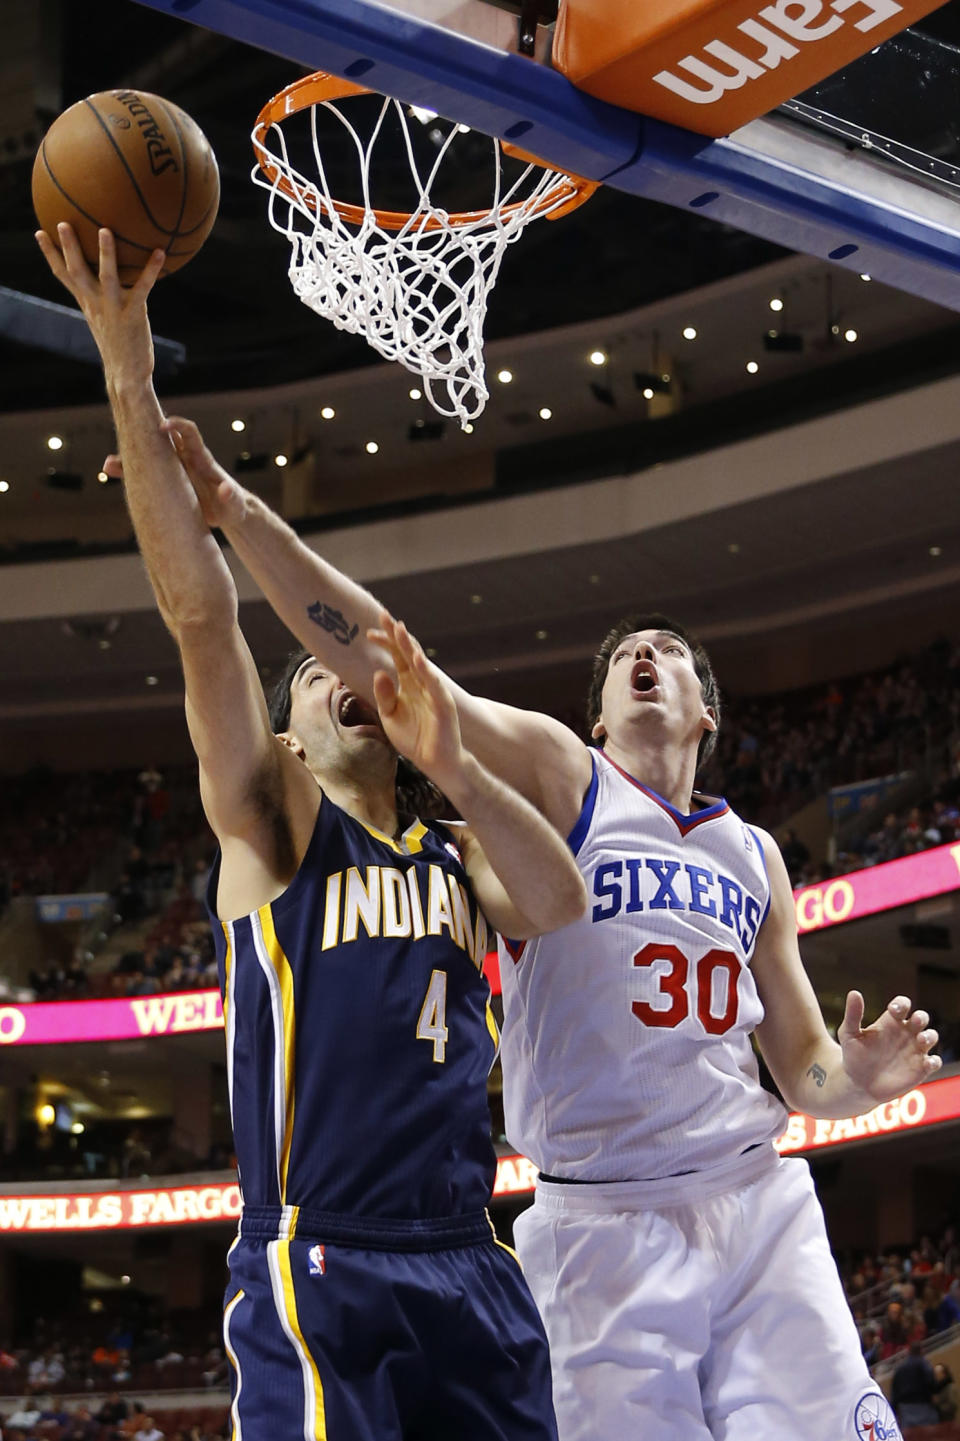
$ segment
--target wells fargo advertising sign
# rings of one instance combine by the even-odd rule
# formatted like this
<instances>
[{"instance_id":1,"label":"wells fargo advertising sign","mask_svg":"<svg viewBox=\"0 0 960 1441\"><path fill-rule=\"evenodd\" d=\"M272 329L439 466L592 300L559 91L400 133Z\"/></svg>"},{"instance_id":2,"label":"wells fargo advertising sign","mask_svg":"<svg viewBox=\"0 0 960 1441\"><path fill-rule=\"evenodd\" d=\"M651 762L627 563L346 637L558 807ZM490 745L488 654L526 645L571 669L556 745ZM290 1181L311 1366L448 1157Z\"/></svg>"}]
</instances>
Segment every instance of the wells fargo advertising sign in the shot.
<instances>
[{"instance_id":1,"label":"wells fargo advertising sign","mask_svg":"<svg viewBox=\"0 0 960 1441\"><path fill-rule=\"evenodd\" d=\"M243 1206L238 1185L230 1180L203 1184L162 1185L154 1188L52 1192L0 1193L0 1233L63 1232L147 1228L203 1222L237 1221ZM533 1192L537 1168L524 1157L513 1154L499 1157L494 1192L495 1197Z\"/></svg>"},{"instance_id":2,"label":"wells fargo advertising sign","mask_svg":"<svg viewBox=\"0 0 960 1441\"><path fill-rule=\"evenodd\" d=\"M791 1114L785 1131L775 1145L782 1154L814 1151L853 1141L884 1136L921 1128L960 1117L960 1076L951 1076L927 1083L894 1100L886 1102L863 1114L849 1119L818 1119L797 1113Z\"/></svg>"},{"instance_id":3,"label":"wells fargo advertising sign","mask_svg":"<svg viewBox=\"0 0 960 1441\"><path fill-rule=\"evenodd\" d=\"M74 1042L89 1042L171 1035L190 1031L220 1029L223 1025L221 1002L218 991L214 989L144 997L66 1002L38 1002L20 1005L0 1004L0 1046L18 1044L29 1045Z\"/></svg>"},{"instance_id":4,"label":"wells fargo advertising sign","mask_svg":"<svg viewBox=\"0 0 960 1441\"><path fill-rule=\"evenodd\" d=\"M239 1187L232 1181L107 1191L0 1193L0 1233L69 1232L142 1228L209 1222L234 1222L242 1210ZM808 1152L860 1140L913 1130L960 1117L960 1075L930 1082L864 1114L847 1120L821 1120L794 1113L776 1147L782 1154ZM518 1154L498 1156L494 1198L532 1193L538 1171L532 1162Z\"/></svg>"},{"instance_id":5,"label":"wells fargo advertising sign","mask_svg":"<svg viewBox=\"0 0 960 1441\"><path fill-rule=\"evenodd\" d=\"M960 888L960 844L951 844L799 889L794 892L798 931L803 934L895 908Z\"/></svg>"}]
</instances>

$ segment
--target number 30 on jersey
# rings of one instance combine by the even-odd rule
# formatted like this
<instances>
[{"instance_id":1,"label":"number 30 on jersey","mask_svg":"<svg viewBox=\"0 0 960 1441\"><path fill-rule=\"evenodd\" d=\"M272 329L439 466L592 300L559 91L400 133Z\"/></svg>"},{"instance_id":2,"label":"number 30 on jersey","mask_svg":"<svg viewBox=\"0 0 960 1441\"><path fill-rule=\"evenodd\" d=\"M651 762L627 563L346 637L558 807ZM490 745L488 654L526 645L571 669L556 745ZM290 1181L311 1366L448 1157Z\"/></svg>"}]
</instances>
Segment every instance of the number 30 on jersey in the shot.
<instances>
[{"instance_id":1,"label":"number 30 on jersey","mask_svg":"<svg viewBox=\"0 0 960 1441\"><path fill-rule=\"evenodd\" d=\"M688 989L690 962L679 948L669 943L650 942L633 956L633 965L643 968L656 966L658 986L657 1005L638 1000L632 1003L632 1011L645 1026L673 1029L688 1017L690 1010L690 995ZM694 974L694 988L696 1013L707 1034L717 1036L725 1034L736 1023L739 1003L738 988L740 962L734 953L713 948L697 961Z\"/></svg>"}]
</instances>

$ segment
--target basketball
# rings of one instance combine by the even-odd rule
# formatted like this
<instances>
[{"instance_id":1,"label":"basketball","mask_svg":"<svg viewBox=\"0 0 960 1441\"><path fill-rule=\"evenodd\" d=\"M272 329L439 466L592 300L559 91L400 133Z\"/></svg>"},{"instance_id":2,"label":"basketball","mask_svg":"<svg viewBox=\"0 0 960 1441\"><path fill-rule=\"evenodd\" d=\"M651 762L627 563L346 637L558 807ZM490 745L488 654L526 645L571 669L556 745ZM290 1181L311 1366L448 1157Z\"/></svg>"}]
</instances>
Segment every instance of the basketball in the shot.
<instances>
[{"instance_id":1,"label":"basketball","mask_svg":"<svg viewBox=\"0 0 960 1441\"><path fill-rule=\"evenodd\" d=\"M155 248L166 250L165 275L180 268L197 253L212 229L219 204L219 174L213 150L199 126L179 106L147 92L118 89L91 95L68 108L52 123L37 152L32 175L32 200L39 225L57 242L56 224L69 221L76 232L85 257L95 269L98 262L98 228L108 227L116 236L118 271L122 284L132 284Z\"/></svg>"}]
</instances>

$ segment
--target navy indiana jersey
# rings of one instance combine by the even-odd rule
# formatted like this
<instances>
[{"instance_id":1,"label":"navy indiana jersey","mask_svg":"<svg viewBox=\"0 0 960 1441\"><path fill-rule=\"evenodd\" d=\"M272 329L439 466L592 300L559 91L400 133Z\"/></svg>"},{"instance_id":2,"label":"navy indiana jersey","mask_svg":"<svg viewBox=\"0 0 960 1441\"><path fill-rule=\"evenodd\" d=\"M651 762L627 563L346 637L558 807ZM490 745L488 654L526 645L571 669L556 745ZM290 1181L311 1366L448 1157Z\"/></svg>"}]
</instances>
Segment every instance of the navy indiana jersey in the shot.
<instances>
[{"instance_id":1,"label":"navy indiana jersey","mask_svg":"<svg viewBox=\"0 0 960 1441\"><path fill-rule=\"evenodd\" d=\"M239 920L221 921L215 912L220 860L214 865L208 896L218 957L226 1036L228 1081L235 1146L245 1207L294 1206L321 1212L413 1222L483 1212L496 1174L485 1083L499 1041L482 967L488 936L459 855L446 829L413 822L398 843L365 825L323 796L310 844L295 877L280 897Z\"/></svg>"}]
</instances>

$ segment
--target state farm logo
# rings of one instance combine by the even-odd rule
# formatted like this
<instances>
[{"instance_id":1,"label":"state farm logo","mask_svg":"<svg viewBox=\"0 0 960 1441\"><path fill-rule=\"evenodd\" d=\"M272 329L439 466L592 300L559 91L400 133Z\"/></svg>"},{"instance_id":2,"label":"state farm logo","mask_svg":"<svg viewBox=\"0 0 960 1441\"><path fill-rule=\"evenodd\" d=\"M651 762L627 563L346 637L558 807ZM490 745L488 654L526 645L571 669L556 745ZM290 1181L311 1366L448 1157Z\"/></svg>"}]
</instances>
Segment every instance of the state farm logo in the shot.
<instances>
[{"instance_id":1,"label":"state farm logo","mask_svg":"<svg viewBox=\"0 0 960 1441\"><path fill-rule=\"evenodd\" d=\"M706 107L722 100L725 94L760 78L801 54L801 47L819 43L852 23L856 30L867 33L903 14L903 7L892 0L822 0L778 0L760 10L756 17L740 21L728 38L737 42L735 46L720 38L708 41L702 48L720 67L691 53L678 60L672 70L661 70L653 76L654 81L688 103ZM847 11L862 11L858 19L846 15ZM692 80L674 73L682 68Z\"/></svg>"}]
</instances>

